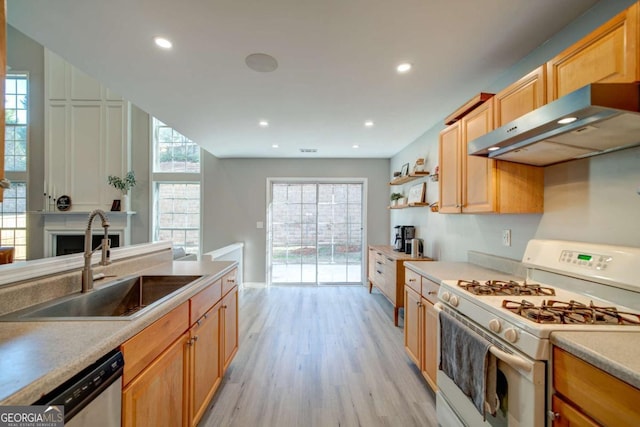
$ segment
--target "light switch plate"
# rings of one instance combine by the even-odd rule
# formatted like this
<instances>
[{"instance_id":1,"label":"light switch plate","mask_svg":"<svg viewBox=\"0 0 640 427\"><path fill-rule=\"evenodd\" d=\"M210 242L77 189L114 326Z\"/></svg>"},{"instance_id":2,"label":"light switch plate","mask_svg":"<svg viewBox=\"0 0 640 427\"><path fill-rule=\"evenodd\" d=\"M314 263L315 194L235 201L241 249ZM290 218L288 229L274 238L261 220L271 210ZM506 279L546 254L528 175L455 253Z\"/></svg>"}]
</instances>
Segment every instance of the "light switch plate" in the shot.
<instances>
[{"instance_id":1,"label":"light switch plate","mask_svg":"<svg viewBox=\"0 0 640 427\"><path fill-rule=\"evenodd\" d=\"M504 229L502 232L502 242L503 246L507 246L510 247L511 245L511 230L509 229Z\"/></svg>"},{"instance_id":2,"label":"light switch plate","mask_svg":"<svg viewBox=\"0 0 640 427\"><path fill-rule=\"evenodd\" d=\"M256 221L256 228L259 229L263 229L264 227L264 223L262 221L258 221L257 223Z\"/></svg>"}]
</instances>

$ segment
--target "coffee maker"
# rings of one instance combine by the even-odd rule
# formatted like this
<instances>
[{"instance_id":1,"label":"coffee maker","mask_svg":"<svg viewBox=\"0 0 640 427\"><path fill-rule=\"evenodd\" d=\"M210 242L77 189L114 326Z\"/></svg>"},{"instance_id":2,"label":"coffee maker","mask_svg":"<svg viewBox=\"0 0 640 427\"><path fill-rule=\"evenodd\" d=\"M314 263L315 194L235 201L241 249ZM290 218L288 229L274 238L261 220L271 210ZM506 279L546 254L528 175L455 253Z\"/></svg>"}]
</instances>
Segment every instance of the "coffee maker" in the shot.
<instances>
[{"instance_id":1,"label":"coffee maker","mask_svg":"<svg viewBox=\"0 0 640 427\"><path fill-rule=\"evenodd\" d=\"M407 244L415 237L415 226L395 226L394 251L400 251L405 252L407 248ZM410 246L409 249L410 252Z\"/></svg>"}]
</instances>

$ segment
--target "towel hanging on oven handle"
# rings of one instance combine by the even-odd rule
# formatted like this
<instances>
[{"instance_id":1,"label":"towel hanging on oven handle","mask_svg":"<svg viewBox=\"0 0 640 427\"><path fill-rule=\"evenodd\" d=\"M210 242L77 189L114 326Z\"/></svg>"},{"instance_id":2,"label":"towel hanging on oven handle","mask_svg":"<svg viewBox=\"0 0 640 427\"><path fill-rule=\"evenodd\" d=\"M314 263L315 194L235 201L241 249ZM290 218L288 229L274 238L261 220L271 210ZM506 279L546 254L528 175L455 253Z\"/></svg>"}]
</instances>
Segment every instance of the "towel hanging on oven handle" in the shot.
<instances>
[{"instance_id":1,"label":"towel hanging on oven handle","mask_svg":"<svg viewBox=\"0 0 640 427\"><path fill-rule=\"evenodd\" d=\"M489 347L489 351L497 358L501 360L505 363L513 367L521 370L529 373L532 369L532 365L527 361L519 356L508 353L500 349L494 345ZM434 304L435 311L442 311L442 303L438 302Z\"/></svg>"}]
</instances>

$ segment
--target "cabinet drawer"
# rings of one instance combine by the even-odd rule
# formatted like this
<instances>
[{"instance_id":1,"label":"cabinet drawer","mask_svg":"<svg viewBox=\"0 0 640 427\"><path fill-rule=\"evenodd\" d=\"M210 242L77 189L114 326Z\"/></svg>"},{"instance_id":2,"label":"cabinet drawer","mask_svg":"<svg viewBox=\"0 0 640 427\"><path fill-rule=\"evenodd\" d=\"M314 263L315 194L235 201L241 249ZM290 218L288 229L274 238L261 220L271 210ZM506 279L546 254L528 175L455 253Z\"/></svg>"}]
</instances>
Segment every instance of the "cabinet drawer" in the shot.
<instances>
[{"instance_id":1,"label":"cabinet drawer","mask_svg":"<svg viewBox=\"0 0 640 427\"><path fill-rule=\"evenodd\" d=\"M194 296L190 300L190 325L193 324L201 317L216 303L222 298L222 279L218 279L209 286Z\"/></svg>"},{"instance_id":2,"label":"cabinet drawer","mask_svg":"<svg viewBox=\"0 0 640 427\"><path fill-rule=\"evenodd\" d=\"M428 279L424 277L422 279L422 296L430 302L434 304L438 302L437 296L440 285L439 284Z\"/></svg>"},{"instance_id":3,"label":"cabinet drawer","mask_svg":"<svg viewBox=\"0 0 640 427\"><path fill-rule=\"evenodd\" d=\"M405 269L405 284L411 288L419 294L421 294L422 290L421 284L422 280L422 276L409 269Z\"/></svg>"},{"instance_id":4,"label":"cabinet drawer","mask_svg":"<svg viewBox=\"0 0 640 427\"><path fill-rule=\"evenodd\" d=\"M189 328L189 303L185 302L180 305L133 337L122 344L121 349L125 359L125 363L123 375L123 385L127 384L134 378L168 347L173 342Z\"/></svg>"},{"instance_id":5,"label":"cabinet drawer","mask_svg":"<svg viewBox=\"0 0 640 427\"><path fill-rule=\"evenodd\" d=\"M577 357L554 346L553 355L553 384L556 392L574 404L590 417L602 425L619 426L640 426L640 413L637 408L640 397L640 390L622 381Z\"/></svg>"},{"instance_id":6,"label":"cabinet drawer","mask_svg":"<svg viewBox=\"0 0 640 427\"><path fill-rule=\"evenodd\" d=\"M226 274L222 277L222 295L226 295L237 283L237 269L233 269L232 271Z\"/></svg>"}]
</instances>

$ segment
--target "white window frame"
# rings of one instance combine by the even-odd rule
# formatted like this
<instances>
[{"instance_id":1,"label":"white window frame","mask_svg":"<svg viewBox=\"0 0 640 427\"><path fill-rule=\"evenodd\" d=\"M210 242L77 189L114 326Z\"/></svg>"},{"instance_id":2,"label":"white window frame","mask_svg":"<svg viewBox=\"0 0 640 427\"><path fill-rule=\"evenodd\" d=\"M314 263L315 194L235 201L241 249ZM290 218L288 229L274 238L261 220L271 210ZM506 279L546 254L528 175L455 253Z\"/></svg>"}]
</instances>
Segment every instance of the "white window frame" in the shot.
<instances>
[{"instance_id":1,"label":"white window frame","mask_svg":"<svg viewBox=\"0 0 640 427\"><path fill-rule=\"evenodd\" d=\"M156 189L158 183L175 184L198 184L200 189L199 240L199 248L197 256L200 257L203 250L202 246L203 214L202 216L203 196L204 196L202 179L203 175L203 163L202 161L203 151L201 147L199 151L200 161L200 173L184 172L155 172L156 147L154 127L154 117L150 116L149 124L150 134L150 143L151 147L149 159L150 165L150 180L149 197L152 202L149 211L150 218L149 218L151 240L154 241L157 228L157 221L156 208L158 200L156 198L157 193Z\"/></svg>"}]
</instances>

